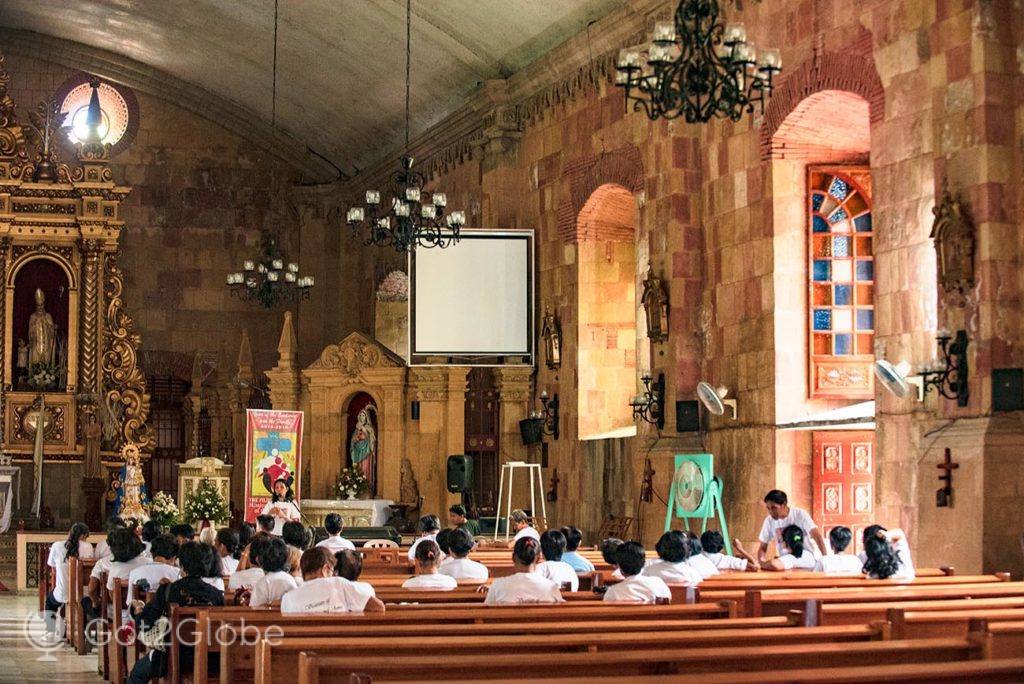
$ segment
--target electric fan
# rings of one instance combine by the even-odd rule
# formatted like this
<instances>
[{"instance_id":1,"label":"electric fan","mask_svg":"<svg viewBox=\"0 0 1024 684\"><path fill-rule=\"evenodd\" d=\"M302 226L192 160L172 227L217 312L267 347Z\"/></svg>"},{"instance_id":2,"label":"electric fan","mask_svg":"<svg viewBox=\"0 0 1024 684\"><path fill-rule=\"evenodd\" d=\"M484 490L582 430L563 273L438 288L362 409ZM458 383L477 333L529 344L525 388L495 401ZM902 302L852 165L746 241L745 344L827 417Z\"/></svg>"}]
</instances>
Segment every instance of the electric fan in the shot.
<instances>
[{"instance_id":1,"label":"electric fan","mask_svg":"<svg viewBox=\"0 0 1024 684\"><path fill-rule=\"evenodd\" d=\"M737 413L737 403L735 399L725 399L729 391L724 387L720 387L716 388L706 381L700 381L697 387L697 395L699 400L712 415L719 416L724 415L726 408L731 409L731 418L736 421Z\"/></svg>"},{"instance_id":2,"label":"electric fan","mask_svg":"<svg viewBox=\"0 0 1024 684\"><path fill-rule=\"evenodd\" d=\"M675 468L669 492L665 524L665 531L671 530L673 516L683 519L686 530L690 529L690 519L702 519L701 534L706 530L708 519L717 517L727 553L732 555L732 548L721 500L723 485L721 479L713 475L713 455L705 453L699 454L676 454L675 459Z\"/></svg>"},{"instance_id":3,"label":"electric fan","mask_svg":"<svg viewBox=\"0 0 1024 684\"><path fill-rule=\"evenodd\" d=\"M917 387L918 401L923 401L923 383L920 376L909 376L910 367L905 361L895 366L885 359L879 359L874 362L875 376L885 388L895 396L903 399L911 394L911 386Z\"/></svg>"}]
</instances>

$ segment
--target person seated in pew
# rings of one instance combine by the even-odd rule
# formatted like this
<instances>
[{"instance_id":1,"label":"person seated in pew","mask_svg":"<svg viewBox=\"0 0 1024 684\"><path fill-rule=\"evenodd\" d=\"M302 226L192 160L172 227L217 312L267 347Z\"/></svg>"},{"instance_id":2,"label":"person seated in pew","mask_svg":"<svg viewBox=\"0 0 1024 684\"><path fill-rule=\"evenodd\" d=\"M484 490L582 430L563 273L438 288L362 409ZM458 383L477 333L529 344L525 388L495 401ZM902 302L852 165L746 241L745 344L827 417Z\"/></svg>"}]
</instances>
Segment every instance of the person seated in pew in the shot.
<instances>
[{"instance_id":1,"label":"person seated in pew","mask_svg":"<svg viewBox=\"0 0 1024 684\"><path fill-rule=\"evenodd\" d=\"M282 533L281 537L287 546L289 554L288 565L288 571L295 577L301 579L301 573L300 562L302 553L309 545L310 540L307 530L301 522L293 521L288 521L282 527Z\"/></svg>"},{"instance_id":2,"label":"person seated in pew","mask_svg":"<svg viewBox=\"0 0 1024 684\"><path fill-rule=\"evenodd\" d=\"M140 533L140 537L147 553L150 552L151 543L155 538L163 533L162 527L154 521L150 520L142 525Z\"/></svg>"},{"instance_id":3,"label":"person seated in pew","mask_svg":"<svg viewBox=\"0 0 1024 684\"><path fill-rule=\"evenodd\" d=\"M228 590L251 590L257 581L264 577L264 572L260 565L260 559L274 538L269 535L261 536L257 534L249 546L249 553L254 565L248 568L235 571L230 577L228 585Z\"/></svg>"},{"instance_id":4,"label":"person seated in pew","mask_svg":"<svg viewBox=\"0 0 1024 684\"><path fill-rule=\"evenodd\" d=\"M170 526L170 533L175 536L179 547L188 542L195 540L196 534L195 530L192 525L185 523Z\"/></svg>"},{"instance_id":5,"label":"person seated in pew","mask_svg":"<svg viewBox=\"0 0 1024 684\"><path fill-rule=\"evenodd\" d=\"M89 559L93 557L94 547L88 540L90 532L87 524L79 522L72 525L65 541L54 541L50 548L47 563L54 573L54 588L45 595L45 614L46 632L55 634L57 624L56 620L59 612L67 602L69 594L69 558Z\"/></svg>"},{"instance_id":6,"label":"person seated in pew","mask_svg":"<svg viewBox=\"0 0 1024 684\"><path fill-rule=\"evenodd\" d=\"M98 560L110 557L111 553L106 537L99 540L96 545L94 551L94 558ZM119 517L115 516L109 519L105 527L106 536L115 529L126 527L123 520Z\"/></svg>"},{"instance_id":7,"label":"person seated in pew","mask_svg":"<svg viewBox=\"0 0 1024 684\"><path fill-rule=\"evenodd\" d=\"M831 552L824 555L817 561L815 570L831 574L857 574L863 572L863 562L856 556L847 552L849 546L852 540L852 531L848 527L838 526L831 529L829 533L829 546Z\"/></svg>"},{"instance_id":8,"label":"person seated in pew","mask_svg":"<svg viewBox=\"0 0 1024 684\"><path fill-rule=\"evenodd\" d=\"M487 605L518 604L544 604L565 602L558 585L553 581L535 572L537 560L541 550L539 541L531 537L524 537L516 541L512 551L515 574L495 579L490 586L482 585L479 590L488 592L483 604Z\"/></svg>"},{"instance_id":9,"label":"person seated in pew","mask_svg":"<svg viewBox=\"0 0 1024 684\"><path fill-rule=\"evenodd\" d=\"M541 575L555 582L561 588L567 583L570 591L575 592L579 590L579 579L573 567L562 560L566 544L565 536L558 530L547 530L541 536L540 542L544 560L537 565L536 572Z\"/></svg>"},{"instance_id":10,"label":"person seated in pew","mask_svg":"<svg viewBox=\"0 0 1024 684\"><path fill-rule=\"evenodd\" d=\"M889 579L913 580L916 575L905 533L900 529L887 530L881 526L875 525L865 529L863 571L872 579ZM868 536L867 531L874 528L872 536Z\"/></svg>"},{"instance_id":11,"label":"person seated in pew","mask_svg":"<svg viewBox=\"0 0 1024 684\"><path fill-rule=\"evenodd\" d=\"M225 584L223 578L225 574L221 557L213 545L200 542L214 550L209 557L209 563L204 577L204 581L221 591L225 591ZM214 544L217 538L214 534Z\"/></svg>"},{"instance_id":12,"label":"person seated in pew","mask_svg":"<svg viewBox=\"0 0 1024 684\"><path fill-rule=\"evenodd\" d=\"M448 560L450 553L450 539L452 531L451 529L446 528L439 531L435 540L439 547L445 560Z\"/></svg>"},{"instance_id":13,"label":"person seated in pew","mask_svg":"<svg viewBox=\"0 0 1024 684\"><path fill-rule=\"evenodd\" d=\"M582 541L582 534L580 530L574 526L565 526L560 530L566 539L566 551L562 557L562 561L568 563L578 573L589 573L595 571L595 567L592 562L578 553L578 549Z\"/></svg>"},{"instance_id":14,"label":"person seated in pew","mask_svg":"<svg viewBox=\"0 0 1024 684\"><path fill-rule=\"evenodd\" d=\"M449 521L453 529L464 529L469 533L471 537L475 537L481 534L481 529L479 521L468 518L467 508L461 504L454 504L449 509Z\"/></svg>"},{"instance_id":15,"label":"person seated in pew","mask_svg":"<svg viewBox=\"0 0 1024 684\"><path fill-rule=\"evenodd\" d=\"M510 515L509 520L515 533L514 539L509 543L511 547L520 539L526 537L532 538L539 543L540 539L540 533L531 525L530 518L522 509L514 509Z\"/></svg>"},{"instance_id":16,"label":"person seated in pew","mask_svg":"<svg viewBox=\"0 0 1024 684\"><path fill-rule=\"evenodd\" d=\"M375 595L373 588L367 583L351 581L335 574L337 559L327 548L318 546L307 550L303 553L300 562L303 578L303 584L285 594L281 600L281 614L357 612L385 612L385 606ZM356 555L354 551L345 549L338 553L351 552Z\"/></svg>"},{"instance_id":17,"label":"person seated in pew","mask_svg":"<svg viewBox=\"0 0 1024 684\"><path fill-rule=\"evenodd\" d=\"M706 558L703 555L703 548L699 538L691 531L687 531L686 534L690 547L690 554L686 561L687 565L699 573L703 580L720 573L718 568Z\"/></svg>"},{"instance_id":18,"label":"person seated in pew","mask_svg":"<svg viewBox=\"0 0 1024 684\"><path fill-rule=\"evenodd\" d=\"M81 599L81 607L86 623L99 617L99 607L101 587L110 566L113 562L110 548L111 534L121 529L125 529L123 525L116 525L111 523L108 527L106 538L97 544L94 551L94 557L96 561L93 565L86 588ZM104 548L104 555L100 557L100 543Z\"/></svg>"},{"instance_id":19,"label":"person seated in pew","mask_svg":"<svg viewBox=\"0 0 1024 684\"><path fill-rule=\"evenodd\" d=\"M440 524L437 516L431 514L422 516L417 523L417 530L419 534L419 538L410 546L407 556L410 563L414 563L416 548L422 541L427 540L436 541L437 536L440 531Z\"/></svg>"},{"instance_id":20,"label":"person seated in pew","mask_svg":"<svg viewBox=\"0 0 1024 684\"><path fill-rule=\"evenodd\" d=\"M441 574L453 577L456 581L469 582L479 582L486 581L489 576L489 569L483 564L469 559L468 555L476 545L468 530L463 528L458 528L450 531L449 544L451 556L441 563L438 569Z\"/></svg>"},{"instance_id":21,"label":"person seated in pew","mask_svg":"<svg viewBox=\"0 0 1024 684\"><path fill-rule=\"evenodd\" d=\"M273 537L269 541L259 558L260 566L265 574L253 584L249 603L251 607L262 607L280 600L283 595L298 586L296 579L288 570L289 551L283 540L277 537Z\"/></svg>"},{"instance_id":22,"label":"person seated in pew","mask_svg":"<svg viewBox=\"0 0 1024 684\"><path fill-rule=\"evenodd\" d=\"M174 536L167 534L161 534L152 540L150 550L151 562L135 567L128 575L128 589L125 593L125 607L132 606L133 588L144 582L144 591L155 591L159 585L165 582L174 582L180 578L180 571L176 564L177 553L179 548Z\"/></svg>"},{"instance_id":23,"label":"person seated in pew","mask_svg":"<svg viewBox=\"0 0 1024 684\"><path fill-rule=\"evenodd\" d=\"M689 587L697 587L705 578L695 569L686 562L690 557L692 549L689 539L684 532L677 530L670 530L662 535L656 544L656 550L660 560L649 564L641 571L645 576L660 578L663 582L683 585Z\"/></svg>"},{"instance_id":24,"label":"person seated in pew","mask_svg":"<svg viewBox=\"0 0 1024 684\"><path fill-rule=\"evenodd\" d=\"M361 574L363 559L361 554L355 550L344 550L335 554L336 563L335 570L335 574L346 579L351 582L363 585L371 592L375 594L372 586L368 583L358 581Z\"/></svg>"},{"instance_id":25,"label":"person seated in pew","mask_svg":"<svg viewBox=\"0 0 1024 684\"><path fill-rule=\"evenodd\" d=\"M257 528L252 538L243 549L239 559L238 570L246 570L255 565L249 552L249 548L254 540L261 537L269 537L273 536L272 532L276 524L276 520L273 516L261 514L256 517Z\"/></svg>"},{"instance_id":26,"label":"person seated in pew","mask_svg":"<svg viewBox=\"0 0 1024 684\"><path fill-rule=\"evenodd\" d=\"M324 526L327 533L328 537L317 544L318 547L326 548L330 553L335 554L340 551L345 550L351 550L355 549L354 544L350 541L341 536L344 528L343 520L340 514L336 513L330 513L324 519Z\"/></svg>"},{"instance_id":27,"label":"person seated in pew","mask_svg":"<svg viewBox=\"0 0 1024 684\"><path fill-rule=\"evenodd\" d=\"M740 556L732 556L722 553L725 547L725 541L721 533L717 530L707 530L701 536L702 555L720 571L755 571L760 569L758 564L742 547L738 540L734 540L734 547Z\"/></svg>"},{"instance_id":28,"label":"person seated in pew","mask_svg":"<svg viewBox=\"0 0 1024 684\"><path fill-rule=\"evenodd\" d=\"M438 572L438 565L443 554L435 540L423 540L416 546L415 563L415 575L404 582L401 587L405 589L428 590L451 590L457 588L457 581L452 577Z\"/></svg>"},{"instance_id":29,"label":"person seated in pew","mask_svg":"<svg viewBox=\"0 0 1024 684\"><path fill-rule=\"evenodd\" d=\"M193 541L183 544L178 550L178 560L183 577L175 582L158 586L153 600L138 608L136 623L140 635L152 631L159 635L159 622L169 617L172 605L189 606L224 606L224 593L203 581L203 577L215 552L210 547ZM166 675L168 647L165 643L163 648L151 648L134 664L125 684L141 684ZM194 647L185 640L179 645L179 671L184 674L191 673L194 656ZM215 673L219 667L218 654L210 653L210 669ZM141 641L146 642L146 638L142 636Z\"/></svg>"},{"instance_id":30,"label":"person seated in pew","mask_svg":"<svg viewBox=\"0 0 1024 684\"><path fill-rule=\"evenodd\" d=\"M143 544L133 530L126 528L121 528L111 533L108 538L111 551L111 561L106 572L107 576L106 587L108 592L112 592L118 580L127 580L134 569L150 564L151 558L144 551Z\"/></svg>"},{"instance_id":31,"label":"person seated in pew","mask_svg":"<svg viewBox=\"0 0 1024 684\"><path fill-rule=\"evenodd\" d=\"M608 587L602 600L609 602L655 603L661 600L667 602L671 600L671 591L660 576L646 574L646 570L653 566L646 567L646 553L644 547L634 540L619 545L615 551L616 564L624 576L623 580ZM678 539L674 537L673 544L678 544Z\"/></svg>"},{"instance_id":32,"label":"person seated in pew","mask_svg":"<svg viewBox=\"0 0 1024 684\"><path fill-rule=\"evenodd\" d=\"M239 533L231 528L223 528L217 531L215 541L214 547L220 559L223 575L232 575L237 568L239 562L236 556L238 555L240 540Z\"/></svg>"},{"instance_id":33,"label":"person seated in pew","mask_svg":"<svg viewBox=\"0 0 1024 684\"><path fill-rule=\"evenodd\" d=\"M810 549L805 548L805 532L799 525L793 524L783 529L782 534L783 542L788 553L766 562L762 562L762 569L772 571L805 570L814 571L817 562Z\"/></svg>"},{"instance_id":34,"label":"person seated in pew","mask_svg":"<svg viewBox=\"0 0 1024 684\"><path fill-rule=\"evenodd\" d=\"M622 573L618 568L616 560L616 550L625 542L617 538L608 538L603 540L599 545L599 549L602 555L604 562L613 568L612 577L618 579L623 579Z\"/></svg>"},{"instance_id":35,"label":"person seated in pew","mask_svg":"<svg viewBox=\"0 0 1024 684\"><path fill-rule=\"evenodd\" d=\"M233 555L236 560L240 560L241 554L251 541L255 533L255 526L251 523L243 521L239 526L237 530L239 541L238 547Z\"/></svg>"}]
</instances>

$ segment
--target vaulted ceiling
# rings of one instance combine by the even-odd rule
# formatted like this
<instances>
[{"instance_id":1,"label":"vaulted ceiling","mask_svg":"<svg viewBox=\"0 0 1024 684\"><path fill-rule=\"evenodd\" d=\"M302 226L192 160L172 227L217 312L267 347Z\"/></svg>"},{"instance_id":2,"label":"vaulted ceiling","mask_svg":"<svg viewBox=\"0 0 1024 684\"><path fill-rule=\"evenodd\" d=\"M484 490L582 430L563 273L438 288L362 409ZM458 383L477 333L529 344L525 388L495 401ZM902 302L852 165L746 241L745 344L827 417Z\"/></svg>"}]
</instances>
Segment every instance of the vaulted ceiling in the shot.
<instances>
[{"instance_id":1,"label":"vaulted ceiling","mask_svg":"<svg viewBox=\"0 0 1024 684\"><path fill-rule=\"evenodd\" d=\"M276 125L348 172L369 165L401 145L404 130L405 0L279 0ZM275 0L0 0L0 26L72 41L127 57L237 104L253 116L270 122ZM628 4L628 0L412 0L412 135L429 127L459 106L482 80L506 77L585 28L588 22Z\"/></svg>"}]
</instances>

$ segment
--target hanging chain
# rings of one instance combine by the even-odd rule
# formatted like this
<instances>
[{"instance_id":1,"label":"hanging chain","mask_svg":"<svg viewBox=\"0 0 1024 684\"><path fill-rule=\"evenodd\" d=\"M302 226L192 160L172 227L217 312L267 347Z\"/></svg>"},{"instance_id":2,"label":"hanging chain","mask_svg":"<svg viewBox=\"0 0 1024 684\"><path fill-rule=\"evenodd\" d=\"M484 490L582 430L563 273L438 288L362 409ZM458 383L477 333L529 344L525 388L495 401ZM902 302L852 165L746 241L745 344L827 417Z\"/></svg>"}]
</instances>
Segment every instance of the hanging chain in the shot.
<instances>
[{"instance_id":1,"label":"hanging chain","mask_svg":"<svg viewBox=\"0 0 1024 684\"><path fill-rule=\"evenodd\" d=\"M276 97L277 75L278 45L278 8L279 0L274 0L274 19L273 42L272 79L272 129L276 131Z\"/></svg>"},{"instance_id":2,"label":"hanging chain","mask_svg":"<svg viewBox=\"0 0 1024 684\"><path fill-rule=\"evenodd\" d=\"M407 156L409 152L410 128L410 82L411 60L411 0L407 0L406 45L405 97L405 152Z\"/></svg>"}]
</instances>

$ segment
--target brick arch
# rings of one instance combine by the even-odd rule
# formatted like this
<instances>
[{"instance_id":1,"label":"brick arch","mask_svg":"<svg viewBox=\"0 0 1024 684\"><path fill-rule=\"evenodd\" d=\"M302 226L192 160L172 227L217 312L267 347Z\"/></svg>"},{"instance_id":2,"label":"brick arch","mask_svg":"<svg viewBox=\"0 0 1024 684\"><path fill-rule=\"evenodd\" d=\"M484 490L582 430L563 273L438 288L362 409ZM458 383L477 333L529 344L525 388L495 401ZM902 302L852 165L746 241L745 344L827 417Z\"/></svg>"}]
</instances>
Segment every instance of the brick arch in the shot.
<instances>
[{"instance_id":1,"label":"brick arch","mask_svg":"<svg viewBox=\"0 0 1024 684\"><path fill-rule=\"evenodd\" d=\"M643 190L644 171L639 149L633 145L627 145L613 151L596 155L588 155L569 162L564 168L562 177L569 182L569 198L559 206L558 217L558 230L560 238L567 243L579 242L582 237L581 226L585 223L579 219L591 196L603 186L620 186L633 194Z\"/></svg>"},{"instance_id":2,"label":"brick arch","mask_svg":"<svg viewBox=\"0 0 1024 684\"><path fill-rule=\"evenodd\" d=\"M821 99L820 93L836 93L837 112L841 112L846 104L852 111L860 99L867 102L869 126L879 123L884 117L884 90L872 58L854 53L827 52L816 56L804 62L784 77L775 90L765 112L761 129L761 151L763 160L786 157L787 119L796 112L798 116L810 107L805 101L812 97L810 105Z\"/></svg>"}]
</instances>

